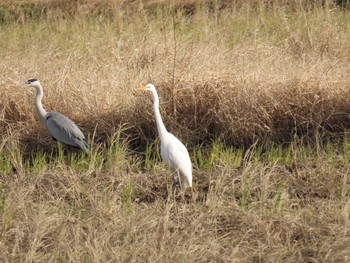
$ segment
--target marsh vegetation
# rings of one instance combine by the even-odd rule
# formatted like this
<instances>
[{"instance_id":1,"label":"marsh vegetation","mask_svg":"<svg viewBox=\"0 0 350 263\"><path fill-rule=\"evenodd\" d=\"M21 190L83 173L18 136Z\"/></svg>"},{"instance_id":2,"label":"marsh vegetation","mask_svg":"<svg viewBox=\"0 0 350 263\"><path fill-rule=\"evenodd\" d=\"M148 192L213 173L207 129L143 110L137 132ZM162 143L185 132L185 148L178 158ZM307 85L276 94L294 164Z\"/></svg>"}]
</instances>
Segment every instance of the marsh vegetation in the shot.
<instances>
[{"instance_id":1,"label":"marsh vegetation","mask_svg":"<svg viewBox=\"0 0 350 263\"><path fill-rule=\"evenodd\" d=\"M7 262L348 262L350 258L350 146L348 130L350 126L350 68L349 63L350 37L350 12L331 1L219 1L63 1L3 1L0 5L0 85L0 261ZM147 94L139 93L136 87L152 82L158 88L162 116L167 128L187 145L194 166L193 192L183 198L173 195L169 169L161 162L151 99ZM88 137L91 147L91 155L68 151L56 145L38 120L33 105L34 93L20 89L19 85L31 77L39 78L45 92L43 104L46 109L58 111L72 118Z\"/></svg>"}]
</instances>

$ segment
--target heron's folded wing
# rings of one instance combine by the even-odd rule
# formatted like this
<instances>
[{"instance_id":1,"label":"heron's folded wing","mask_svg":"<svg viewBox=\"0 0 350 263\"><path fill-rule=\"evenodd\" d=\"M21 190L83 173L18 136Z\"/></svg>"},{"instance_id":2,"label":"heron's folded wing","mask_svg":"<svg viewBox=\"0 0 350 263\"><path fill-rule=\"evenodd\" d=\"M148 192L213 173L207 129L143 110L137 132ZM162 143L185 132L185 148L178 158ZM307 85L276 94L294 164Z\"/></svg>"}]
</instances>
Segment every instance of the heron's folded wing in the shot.
<instances>
[{"instance_id":1,"label":"heron's folded wing","mask_svg":"<svg viewBox=\"0 0 350 263\"><path fill-rule=\"evenodd\" d=\"M52 112L48 114L46 120L46 124L49 131L52 136L59 141L65 144L73 146L82 148L84 151L84 144L87 148L87 144L85 140L85 137L81 131L75 123L67 117L62 114L56 112Z\"/></svg>"}]
</instances>

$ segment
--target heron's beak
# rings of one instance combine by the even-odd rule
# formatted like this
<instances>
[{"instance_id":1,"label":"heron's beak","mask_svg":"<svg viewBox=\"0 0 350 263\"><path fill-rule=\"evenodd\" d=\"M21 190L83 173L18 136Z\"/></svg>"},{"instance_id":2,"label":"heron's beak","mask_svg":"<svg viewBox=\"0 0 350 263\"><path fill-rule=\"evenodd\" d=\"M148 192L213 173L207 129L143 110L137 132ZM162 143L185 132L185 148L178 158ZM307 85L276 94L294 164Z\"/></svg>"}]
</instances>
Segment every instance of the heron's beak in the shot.
<instances>
[{"instance_id":1,"label":"heron's beak","mask_svg":"<svg viewBox=\"0 0 350 263\"><path fill-rule=\"evenodd\" d=\"M143 87L139 87L138 90L146 90L146 86L141 86Z\"/></svg>"}]
</instances>

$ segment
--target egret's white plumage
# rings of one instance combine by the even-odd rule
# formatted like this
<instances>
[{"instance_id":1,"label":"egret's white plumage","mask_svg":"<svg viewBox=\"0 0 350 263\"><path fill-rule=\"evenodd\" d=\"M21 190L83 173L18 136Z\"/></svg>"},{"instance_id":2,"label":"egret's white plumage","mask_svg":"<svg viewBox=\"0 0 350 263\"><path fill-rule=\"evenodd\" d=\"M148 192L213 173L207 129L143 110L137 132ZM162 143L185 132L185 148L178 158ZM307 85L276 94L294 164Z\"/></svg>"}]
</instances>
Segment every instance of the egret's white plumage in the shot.
<instances>
[{"instance_id":1,"label":"egret's white plumage","mask_svg":"<svg viewBox=\"0 0 350 263\"><path fill-rule=\"evenodd\" d=\"M159 134L161 146L161 156L164 161L170 168L173 174L177 174L179 178L181 188L184 189L187 185L192 187L192 165L189 154L186 148L181 141L172 134L167 131L161 117L159 109L159 98L155 87L152 83L138 89L152 92L153 98L153 105L157 128Z\"/></svg>"},{"instance_id":2,"label":"egret's white plumage","mask_svg":"<svg viewBox=\"0 0 350 263\"><path fill-rule=\"evenodd\" d=\"M56 112L48 112L44 109L42 105L43 91L42 87L40 83L37 79L30 79L21 86L25 88L28 87L34 87L36 90L35 104L35 108L39 117L40 121L48 130L53 138L54 139L64 144L82 149L84 152L89 153L88 146L84 135L75 123L70 119L64 115L60 113Z\"/></svg>"}]
</instances>

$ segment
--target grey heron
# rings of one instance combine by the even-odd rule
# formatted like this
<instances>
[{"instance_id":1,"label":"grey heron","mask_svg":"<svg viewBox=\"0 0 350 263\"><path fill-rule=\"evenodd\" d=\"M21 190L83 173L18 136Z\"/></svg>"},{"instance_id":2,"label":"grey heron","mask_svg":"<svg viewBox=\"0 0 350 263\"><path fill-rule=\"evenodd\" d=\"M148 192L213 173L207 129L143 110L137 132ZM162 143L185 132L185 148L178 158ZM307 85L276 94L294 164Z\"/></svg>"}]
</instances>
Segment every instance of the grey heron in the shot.
<instances>
[{"instance_id":1,"label":"grey heron","mask_svg":"<svg viewBox=\"0 0 350 263\"><path fill-rule=\"evenodd\" d=\"M192 165L189 154L186 148L182 142L172 134L167 131L161 117L159 109L159 98L155 87L152 83L147 85L139 88L139 90L150 91L153 96L153 106L155 118L160 139L161 147L161 156L164 162L169 166L171 170L173 175L177 174L179 181L181 189L184 190L186 186L192 187Z\"/></svg>"},{"instance_id":2,"label":"grey heron","mask_svg":"<svg viewBox=\"0 0 350 263\"><path fill-rule=\"evenodd\" d=\"M39 117L40 122L47 128L53 139L58 141L64 144L77 148L79 148L88 154L89 152L89 147L84 135L75 123L70 119L64 115L60 113L56 112L48 112L43 108L42 104L43 92L43 88L38 80L33 78L22 84L23 89L24 88L34 87L36 90L35 104L35 108Z\"/></svg>"}]
</instances>

